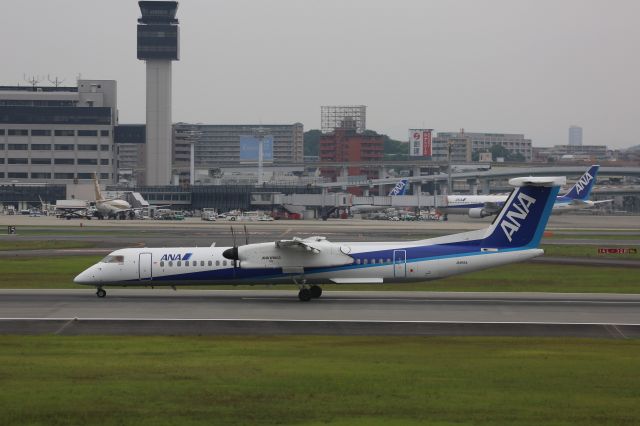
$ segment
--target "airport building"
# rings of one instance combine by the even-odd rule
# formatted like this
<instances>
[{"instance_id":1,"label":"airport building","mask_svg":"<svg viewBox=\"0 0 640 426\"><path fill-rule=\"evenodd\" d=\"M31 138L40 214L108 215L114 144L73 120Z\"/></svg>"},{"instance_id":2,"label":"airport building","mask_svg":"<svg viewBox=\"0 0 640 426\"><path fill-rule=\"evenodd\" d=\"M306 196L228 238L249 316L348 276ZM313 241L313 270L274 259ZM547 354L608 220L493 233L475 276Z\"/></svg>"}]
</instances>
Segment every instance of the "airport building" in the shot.
<instances>
[{"instance_id":1,"label":"airport building","mask_svg":"<svg viewBox=\"0 0 640 426\"><path fill-rule=\"evenodd\" d=\"M243 163L257 163L257 149L254 142L260 137L272 142L264 145L263 150L265 163L280 164L303 164L303 124L297 123L284 125L272 124L254 124L222 125L178 123L174 125L174 159L185 164L189 155L184 136L189 135L187 144L194 143L195 167L199 169L211 169L223 166L234 166Z\"/></svg>"},{"instance_id":2,"label":"airport building","mask_svg":"<svg viewBox=\"0 0 640 426\"><path fill-rule=\"evenodd\" d=\"M77 86L68 87L54 86L0 86L0 182L61 184L74 185L90 182L93 173L97 173L101 180L106 183L113 182L115 174L113 132L118 119L116 82L112 80L78 80Z\"/></svg>"},{"instance_id":3,"label":"airport building","mask_svg":"<svg viewBox=\"0 0 640 426\"><path fill-rule=\"evenodd\" d=\"M459 132L438 132L437 136L433 139L433 161L447 161L448 157L448 145L450 140L467 139L471 142L471 154L489 151L494 145L499 145L506 149L513 155L519 154L523 157L525 162L532 162L532 144L531 139L526 139L523 134L483 133L470 133L461 131Z\"/></svg>"}]
</instances>

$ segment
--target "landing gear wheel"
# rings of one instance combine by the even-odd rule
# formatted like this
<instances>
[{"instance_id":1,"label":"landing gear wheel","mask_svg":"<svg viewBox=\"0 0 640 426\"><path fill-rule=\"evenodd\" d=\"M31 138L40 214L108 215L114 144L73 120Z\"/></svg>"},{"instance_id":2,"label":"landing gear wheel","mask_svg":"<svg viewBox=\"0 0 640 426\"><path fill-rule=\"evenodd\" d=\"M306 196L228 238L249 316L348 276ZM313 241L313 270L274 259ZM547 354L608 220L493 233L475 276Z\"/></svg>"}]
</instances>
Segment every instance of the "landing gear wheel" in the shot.
<instances>
[{"instance_id":1,"label":"landing gear wheel","mask_svg":"<svg viewBox=\"0 0 640 426\"><path fill-rule=\"evenodd\" d=\"M298 295L300 300L305 302L310 301L312 297L310 289L304 288L300 289L300 290Z\"/></svg>"},{"instance_id":2,"label":"landing gear wheel","mask_svg":"<svg viewBox=\"0 0 640 426\"><path fill-rule=\"evenodd\" d=\"M98 288L96 293L97 297L102 298L104 298L106 295L106 291L103 289L102 288Z\"/></svg>"},{"instance_id":3,"label":"landing gear wheel","mask_svg":"<svg viewBox=\"0 0 640 426\"><path fill-rule=\"evenodd\" d=\"M310 294L312 298L317 298L321 297L322 293L322 288L316 285L314 285L310 287Z\"/></svg>"}]
</instances>

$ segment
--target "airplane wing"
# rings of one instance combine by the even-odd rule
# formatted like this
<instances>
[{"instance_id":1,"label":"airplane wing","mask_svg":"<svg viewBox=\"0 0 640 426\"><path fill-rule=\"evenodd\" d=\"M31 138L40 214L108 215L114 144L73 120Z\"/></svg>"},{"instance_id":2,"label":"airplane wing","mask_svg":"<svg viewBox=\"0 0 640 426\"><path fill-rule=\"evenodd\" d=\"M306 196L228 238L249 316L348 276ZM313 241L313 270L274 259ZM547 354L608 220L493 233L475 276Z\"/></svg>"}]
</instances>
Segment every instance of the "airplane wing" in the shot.
<instances>
[{"instance_id":1,"label":"airplane wing","mask_svg":"<svg viewBox=\"0 0 640 426\"><path fill-rule=\"evenodd\" d=\"M290 240L280 240L275 242L275 247L282 249L300 249L312 252L313 253L318 254L322 251L318 244L314 244L314 241L308 241L311 239L303 239L296 237ZM318 242L316 238L315 242Z\"/></svg>"},{"instance_id":2,"label":"airplane wing","mask_svg":"<svg viewBox=\"0 0 640 426\"><path fill-rule=\"evenodd\" d=\"M483 208L487 213L494 214L500 211L502 207L502 206L495 202L485 202Z\"/></svg>"},{"instance_id":3,"label":"airplane wing","mask_svg":"<svg viewBox=\"0 0 640 426\"><path fill-rule=\"evenodd\" d=\"M604 200L592 201L594 205L605 203L609 203L615 201L612 199L607 199L609 200Z\"/></svg>"}]
</instances>

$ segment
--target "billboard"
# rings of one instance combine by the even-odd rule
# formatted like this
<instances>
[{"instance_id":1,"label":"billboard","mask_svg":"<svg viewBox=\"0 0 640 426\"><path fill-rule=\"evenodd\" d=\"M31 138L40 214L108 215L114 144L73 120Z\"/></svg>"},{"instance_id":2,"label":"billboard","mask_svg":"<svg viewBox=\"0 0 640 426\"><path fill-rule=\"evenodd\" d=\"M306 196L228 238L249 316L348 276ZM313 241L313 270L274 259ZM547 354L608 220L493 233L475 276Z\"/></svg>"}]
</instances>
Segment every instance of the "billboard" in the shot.
<instances>
[{"instance_id":1,"label":"billboard","mask_svg":"<svg viewBox=\"0 0 640 426\"><path fill-rule=\"evenodd\" d=\"M431 157L432 155L432 129L409 129L409 152L410 156Z\"/></svg>"},{"instance_id":2,"label":"billboard","mask_svg":"<svg viewBox=\"0 0 640 426\"><path fill-rule=\"evenodd\" d=\"M257 163L259 159L259 138L254 135L240 135L240 163ZM263 163L273 163L273 135L265 135L263 138Z\"/></svg>"}]
</instances>

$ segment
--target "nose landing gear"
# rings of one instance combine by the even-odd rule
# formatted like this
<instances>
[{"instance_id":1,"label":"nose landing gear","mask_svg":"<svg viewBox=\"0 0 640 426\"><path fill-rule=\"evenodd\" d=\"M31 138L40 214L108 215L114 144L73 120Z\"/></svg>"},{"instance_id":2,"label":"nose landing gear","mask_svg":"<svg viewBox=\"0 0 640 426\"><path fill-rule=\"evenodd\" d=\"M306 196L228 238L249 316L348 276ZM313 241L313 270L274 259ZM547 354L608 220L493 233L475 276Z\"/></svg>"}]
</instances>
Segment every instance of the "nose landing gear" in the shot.
<instances>
[{"instance_id":1,"label":"nose landing gear","mask_svg":"<svg viewBox=\"0 0 640 426\"><path fill-rule=\"evenodd\" d=\"M100 288L97 288L96 294L98 298L104 298L106 296L106 292L103 288L99 287Z\"/></svg>"}]
</instances>

